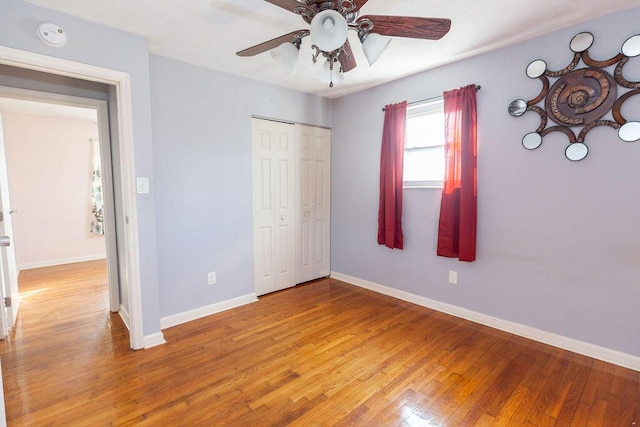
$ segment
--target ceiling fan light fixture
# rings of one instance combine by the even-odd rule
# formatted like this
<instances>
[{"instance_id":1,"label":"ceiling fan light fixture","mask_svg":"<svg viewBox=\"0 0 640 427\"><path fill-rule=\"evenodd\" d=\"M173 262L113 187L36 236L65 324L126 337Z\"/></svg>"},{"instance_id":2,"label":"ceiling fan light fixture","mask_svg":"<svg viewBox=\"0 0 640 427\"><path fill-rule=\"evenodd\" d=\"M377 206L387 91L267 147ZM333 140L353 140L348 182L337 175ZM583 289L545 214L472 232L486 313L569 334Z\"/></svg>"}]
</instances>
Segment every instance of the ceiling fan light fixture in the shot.
<instances>
[{"instance_id":1,"label":"ceiling fan light fixture","mask_svg":"<svg viewBox=\"0 0 640 427\"><path fill-rule=\"evenodd\" d=\"M366 33L360 37L362 44L363 50L366 57L370 66L372 66L379 58L384 51L388 46L391 41L391 38L383 36L379 34L375 33Z\"/></svg>"},{"instance_id":2,"label":"ceiling fan light fixture","mask_svg":"<svg viewBox=\"0 0 640 427\"><path fill-rule=\"evenodd\" d=\"M328 9L317 13L313 18L310 24L310 35L315 45L321 50L327 52L331 52L343 46L347 40L348 26L345 18L338 12L334 10Z\"/></svg>"},{"instance_id":3,"label":"ceiling fan light fixture","mask_svg":"<svg viewBox=\"0 0 640 427\"><path fill-rule=\"evenodd\" d=\"M271 56L274 60L274 61L287 70L292 74L296 71L299 54L299 48L293 43L289 42L285 42L270 51Z\"/></svg>"}]
</instances>

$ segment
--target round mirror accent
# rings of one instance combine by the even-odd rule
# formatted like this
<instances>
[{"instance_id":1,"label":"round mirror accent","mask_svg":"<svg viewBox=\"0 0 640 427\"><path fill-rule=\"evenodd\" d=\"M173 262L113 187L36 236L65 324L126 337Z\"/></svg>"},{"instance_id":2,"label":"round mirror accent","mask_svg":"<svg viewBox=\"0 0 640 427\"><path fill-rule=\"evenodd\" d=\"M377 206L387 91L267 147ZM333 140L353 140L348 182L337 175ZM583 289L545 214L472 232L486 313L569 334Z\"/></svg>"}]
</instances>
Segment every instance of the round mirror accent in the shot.
<instances>
[{"instance_id":1,"label":"round mirror accent","mask_svg":"<svg viewBox=\"0 0 640 427\"><path fill-rule=\"evenodd\" d=\"M510 115L514 117L518 117L523 115L526 112L527 108L527 102L521 99L518 99L513 101L509 104L508 110Z\"/></svg>"},{"instance_id":2,"label":"round mirror accent","mask_svg":"<svg viewBox=\"0 0 640 427\"><path fill-rule=\"evenodd\" d=\"M573 37L570 43L570 49L574 52L578 53L583 52L590 48L593 43L595 37L591 33L587 32L582 32Z\"/></svg>"},{"instance_id":3,"label":"round mirror accent","mask_svg":"<svg viewBox=\"0 0 640 427\"><path fill-rule=\"evenodd\" d=\"M583 159L587 156L588 152L588 147L583 143L572 143L566 148L565 153L567 158L572 161L579 161Z\"/></svg>"},{"instance_id":4,"label":"round mirror accent","mask_svg":"<svg viewBox=\"0 0 640 427\"><path fill-rule=\"evenodd\" d=\"M623 45L621 50L624 55L628 57L634 57L640 55L640 35L634 35L625 41Z\"/></svg>"},{"instance_id":5,"label":"round mirror accent","mask_svg":"<svg viewBox=\"0 0 640 427\"><path fill-rule=\"evenodd\" d=\"M627 142L632 142L640 140L640 122L632 121L633 122L628 122L621 127L618 131L619 138Z\"/></svg>"},{"instance_id":6,"label":"round mirror accent","mask_svg":"<svg viewBox=\"0 0 640 427\"><path fill-rule=\"evenodd\" d=\"M533 79L537 78L543 75L547 69L547 65L545 61L539 59L531 62L528 66L526 70L527 76Z\"/></svg>"},{"instance_id":7,"label":"round mirror accent","mask_svg":"<svg viewBox=\"0 0 640 427\"><path fill-rule=\"evenodd\" d=\"M524 147L525 148L529 150L533 150L538 148L542 143L542 136L536 132L532 132L527 134L523 137L522 143Z\"/></svg>"}]
</instances>

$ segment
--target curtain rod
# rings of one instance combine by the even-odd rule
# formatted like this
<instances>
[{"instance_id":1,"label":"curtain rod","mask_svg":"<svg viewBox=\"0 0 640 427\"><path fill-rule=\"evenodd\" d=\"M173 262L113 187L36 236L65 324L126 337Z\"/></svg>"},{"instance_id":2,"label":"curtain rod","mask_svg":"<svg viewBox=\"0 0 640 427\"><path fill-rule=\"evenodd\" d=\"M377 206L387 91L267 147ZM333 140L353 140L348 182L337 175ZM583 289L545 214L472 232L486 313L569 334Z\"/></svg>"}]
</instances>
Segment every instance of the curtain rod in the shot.
<instances>
[{"instance_id":1,"label":"curtain rod","mask_svg":"<svg viewBox=\"0 0 640 427\"><path fill-rule=\"evenodd\" d=\"M411 102L407 103L408 106L411 105L425 102L441 98L443 96L436 96L434 97L428 98ZM480 90L481 88L481 86L480 85L476 85L475 88L476 88L476 92ZM382 109L383 112L387 110L386 109L384 106Z\"/></svg>"}]
</instances>

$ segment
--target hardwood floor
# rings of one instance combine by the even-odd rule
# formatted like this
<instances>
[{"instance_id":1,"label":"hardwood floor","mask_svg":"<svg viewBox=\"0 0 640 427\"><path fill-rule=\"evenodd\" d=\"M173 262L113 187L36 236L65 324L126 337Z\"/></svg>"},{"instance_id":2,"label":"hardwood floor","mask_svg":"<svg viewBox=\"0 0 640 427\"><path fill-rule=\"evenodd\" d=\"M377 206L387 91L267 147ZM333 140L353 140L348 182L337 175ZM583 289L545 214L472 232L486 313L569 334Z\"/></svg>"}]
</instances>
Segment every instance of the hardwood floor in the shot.
<instances>
[{"instance_id":1,"label":"hardwood floor","mask_svg":"<svg viewBox=\"0 0 640 427\"><path fill-rule=\"evenodd\" d=\"M166 345L135 352L128 349L128 334L117 315L109 314L104 262L92 262L22 272L21 276L22 306L15 332L0 344L8 425L171 425L280 426L284 425L459 426L483 425L528 426L640 426L640 373L538 343L328 279L262 297L259 302L165 330Z\"/></svg>"}]
</instances>

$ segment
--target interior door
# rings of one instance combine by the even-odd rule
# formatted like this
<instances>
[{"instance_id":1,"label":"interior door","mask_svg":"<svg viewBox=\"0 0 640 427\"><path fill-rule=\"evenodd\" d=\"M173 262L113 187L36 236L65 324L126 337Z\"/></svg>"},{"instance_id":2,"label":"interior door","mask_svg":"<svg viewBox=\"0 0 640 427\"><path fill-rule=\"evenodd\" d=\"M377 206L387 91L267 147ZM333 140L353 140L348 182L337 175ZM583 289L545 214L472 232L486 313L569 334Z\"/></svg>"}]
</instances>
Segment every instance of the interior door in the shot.
<instances>
[{"instance_id":1,"label":"interior door","mask_svg":"<svg viewBox=\"0 0 640 427\"><path fill-rule=\"evenodd\" d=\"M261 295L290 287L295 285L295 227L294 216L295 212L294 199L294 125L291 124L253 118L252 123L253 210L254 222L254 270L256 294Z\"/></svg>"},{"instance_id":2,"label":"interior door","mask_svg":"<svg viewBox=\"0 0 640 427\"><path fill-rule=\"evenodd\" d=\"M9 330L8 321L8 315L6 307L3 302L7 295L6 291L5 276L4 272L5 270L2 260L2 258L0 255L0 339L5 339L8 335ZM10 243L8 236L0 235L0 252L6 246ZM0 232L2 232L1 227L0 225Z\"/></svg>"},{"instance_id":3,"label":"interior door","mask_svg":"<svg viewBox=\"0 0 640 427\"><path fill-rule=\"evenodd\" d=\"M331 130L303 125L296 125L296 215L297 219L296 230L297 234L296 261L296 283L301 283L330 275L330 148Z\"/></svg>"},{"instance_id":4,"label":"interior door","mask_svg":"<svg viewBox=\"0 0 640 427\"><path fill-rule=\"evenodd\" d=\"M19 304L18 276L15 249L13 243L13 230L11 216L12 211L10 205L6 160L2 123L2 117L0 114L0 235L8 238L9 245L0 248L1 274L5 292L4 296L9 298L7 304L2 304L6 310L6 325L7 331L14 326L16 320Z\"/></svg>"}]
</instances>

